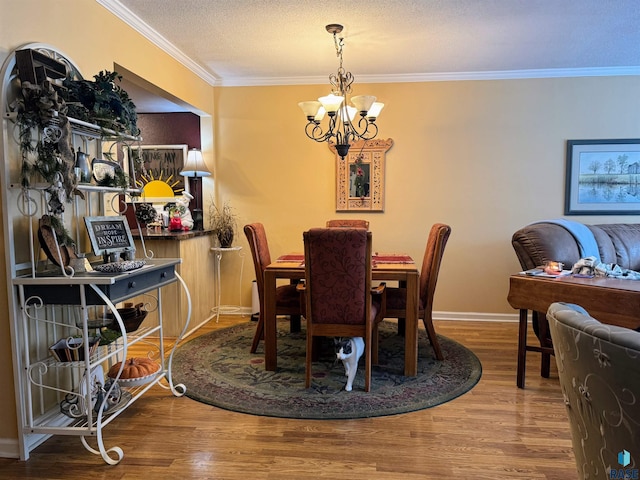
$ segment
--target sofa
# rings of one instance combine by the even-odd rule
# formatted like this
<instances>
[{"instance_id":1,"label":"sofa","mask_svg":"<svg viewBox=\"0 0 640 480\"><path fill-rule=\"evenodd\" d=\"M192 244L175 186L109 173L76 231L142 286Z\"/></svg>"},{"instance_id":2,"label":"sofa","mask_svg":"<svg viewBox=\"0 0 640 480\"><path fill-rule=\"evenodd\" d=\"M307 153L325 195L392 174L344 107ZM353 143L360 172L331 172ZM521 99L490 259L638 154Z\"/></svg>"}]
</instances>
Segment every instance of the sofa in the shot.
<instances>
[{"instance_id":1,"label":"sofa","mask_svg":"<svg viewBox=\"0 0 640 480\"><path fill-rule=\"evenodd\" d=\"M565 269L569 269L582 258L578 242L571 232L559 224L547 221L530 224L521 228L512 235L512 245L523 270L534 268L543 265L545 261L559 261L565 265ZM625 269L640 271L640 224L613 223L611 224L585 225L592 233L598 248L601 262L607 264L616 264Z\"/></svg>"},{"instance_id":2,"label":"sofa","mask_svg":"<svg viewBox=\"0 0 640 480\"><path fill-rule=\"evenodd\" d=\"M519 229L512 235L512 244L523 271L541 266L547 261L557 261L563 263L565 269L569 269L583 257L584 253L579 242L571 231L563 226L561 222L571 224L578 223L564 220L549 220L530 224ZM578 224L582 228L586 227L592 234L601 262L607 264L615 264L624 269L640 271L640 224L613 223L596 225ZM540 342L541 347L553 347L546 319L546 312L532 312L532 322L534 331ZM550 354L542 352L541 375L545 378L549 376Z\"/></svg>"},{"instance_id":3,"label":"sofa","mask_svg":"<svg viewBox=\"0 0 640 480\"><path fill-rule=\"evenodd\" d=\"M638 478L638 467L640 460L640 351L640 333L620 327L604 324L593 318L582 308L573 304L554 303L548 309L547 316L553 341L558 372L572 434L572 441L579 478L599 479L622 478Z\"/></svg>"}]
</instances>

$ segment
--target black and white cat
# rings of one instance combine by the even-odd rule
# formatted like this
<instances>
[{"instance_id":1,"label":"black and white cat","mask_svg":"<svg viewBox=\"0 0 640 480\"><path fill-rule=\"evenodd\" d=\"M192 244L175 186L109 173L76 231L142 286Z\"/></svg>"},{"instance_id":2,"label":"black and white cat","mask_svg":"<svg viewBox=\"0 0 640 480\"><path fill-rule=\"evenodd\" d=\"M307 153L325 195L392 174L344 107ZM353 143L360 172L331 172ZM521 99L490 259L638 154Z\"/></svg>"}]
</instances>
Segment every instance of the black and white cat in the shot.
<instances>
[{"instance_id":1,"label":"black and white cat","mask_svg":"<svg viewBox=\"0 0 640 480\"><path fill-rule=\"evenodd\" d=\"M347 376L347 382L345 388L346 391L351 391L352 387L357 371L359 360L364 351L364 341L362 337L354 337L350 338L338 338L334 339L336 350L336 356L338 360L341 360L345 368L345 376Z\"/></svg>"}]
</instances>

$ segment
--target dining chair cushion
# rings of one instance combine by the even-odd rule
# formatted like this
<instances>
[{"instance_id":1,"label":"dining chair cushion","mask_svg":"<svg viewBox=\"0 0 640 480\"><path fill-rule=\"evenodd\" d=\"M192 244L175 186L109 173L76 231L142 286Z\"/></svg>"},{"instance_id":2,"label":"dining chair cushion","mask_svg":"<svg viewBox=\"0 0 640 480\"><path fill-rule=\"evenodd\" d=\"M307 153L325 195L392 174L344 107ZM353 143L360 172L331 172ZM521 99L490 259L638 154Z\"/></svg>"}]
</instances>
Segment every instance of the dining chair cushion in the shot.
<instances>
[{"instance_id":1,"label":"dining chair cushion","mask_svg":"<svg viewBox=\"0 0 640 480\"><path fill-rule=\"evenodd\" d=\"M297 292L295 284L288 284L276 287L276 304L278 308L300 309L300 296L299 292Z\"/></svg>"},{"instance_id":2,"label":"dining chair cushion","mask_svg":"<svg viewBox=\"0 0 640 480\"><path fill-rule=\"evenodd\" d=\"M406 288L400 287L387 287L386 295L387 309L390 310L404 310L406 307ZM422 298L418 298L418 307L420 312L424 310L424 302Z\"/></svg>"}]
</instances>

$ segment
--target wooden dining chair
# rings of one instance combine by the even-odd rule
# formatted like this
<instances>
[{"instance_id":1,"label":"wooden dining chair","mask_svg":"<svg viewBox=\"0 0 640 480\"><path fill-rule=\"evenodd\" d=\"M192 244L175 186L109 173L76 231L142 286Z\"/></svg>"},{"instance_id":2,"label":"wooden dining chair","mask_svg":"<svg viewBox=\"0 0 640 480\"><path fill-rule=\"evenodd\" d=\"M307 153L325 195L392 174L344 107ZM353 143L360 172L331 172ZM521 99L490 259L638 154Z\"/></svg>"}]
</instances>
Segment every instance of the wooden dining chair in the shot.
<instances>
[{"instance_id":1,"label":"wooden dining chair","mask_svg":"<svg viewBox=\"0 0 640 480\"><path fill-rule=\"evenodd\" d=\"M437 222L431 228L428 238L420 274L419 287L419 311L418 318L422 319L437 360L443 360L444 358L433 324L432 313L434 295L445 247L451 232L451 226ZM404 319L406 315L406 289L402 287L387 287L387 293L386 318L398 318L400 332L404 330Z\"/></svg>"},{"instance_id":2,"label":"wooden dining chair","mask_svg":"<svg viewBox=\"0 0 640 480\"><path fill-rule=\"evenodd\" d=\"M309 389L311 382L312 361L314 354L314 338L322 336L331 337L363 337L365 345L365 392L370 390L372 364L372 351L377 345L377 325L384 317L384 283L372 290L371 283L371 263L372 238L371 233L361 228L315 228L303 233L305 256L305 283L298 286L303 295L305 308L303 313L306 319L307 337L305 386ZM378 301L372 302L373 293L378 297Z\"/></svg>"},{"instance_id":3,"label":"wooden dining chair","mask_svg":"<svg viewBox=\"0 0 640 480\"><path fill-rule=\"evenodd\" d=\"M362 228L369 229L369 222L365 220L353 219L336 219L332 220L326 220L326 228Z\"/></svg>"},{"instance_id":4,"label":"wooden dining chair","mask_svg":"<svg viewBox=\"0 0 640 480\"><path fill-rule=\"evenodd\" d=\"M255 353L259 344L260 340L264 338L264 314L265 308L264 275L264 271L271 262L270 253L266 233L264 227L261 223L252 223L244 226L244 231L250 247L254 263L257 287L260 309L258 322L250 350L251 353ZM275 291L276 299L276 315L290 315L290 327L292 332L300 331L301 312L300 295L296 290L296 284L279 285Z\"/></svg>"}]
</instances>

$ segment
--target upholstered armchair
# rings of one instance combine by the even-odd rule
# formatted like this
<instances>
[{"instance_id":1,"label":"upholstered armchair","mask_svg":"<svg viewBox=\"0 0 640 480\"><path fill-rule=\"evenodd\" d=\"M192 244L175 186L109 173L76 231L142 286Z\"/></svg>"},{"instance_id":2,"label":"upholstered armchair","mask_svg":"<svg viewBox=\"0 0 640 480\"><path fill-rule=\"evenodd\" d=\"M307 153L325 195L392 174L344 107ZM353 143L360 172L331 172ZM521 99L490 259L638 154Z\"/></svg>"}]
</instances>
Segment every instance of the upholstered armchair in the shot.
<instances>
[{"instance_id":1,"label":"upholstered armchair","mask_svg":"<svg viewBox=\"0 0 640 480\"><path fill-rule=\"evenodd\" d=\"M619 474L622 470L640 468L640 333L625 328L604 324L591 317L583 308L573 304L553 303L549 308L547 314L560 381L571 428L573 448L580 478L593 480L615 478L631 478ZM611 469L616 469L615 476L609 474Z\"/></svg>"},{"instance_id":2,"label":"upholstered armchair","mask_svg":"<svg viewBox=\"0 0 640 480\"><path fill-rule=\"evenodd\" d=\"M316 228L303 233L305 256L305 284L298 287L302 294L305 308L303 313L306 319L307 333L306 367L305 386L309 387L311 383L311 372L315 337L360 337L364 338L365 384L365 392L370 390L372 364L372 351L377 348L377 324L384 318L384 283L372 290L371 286L372 252L372 234L364 229L336 228ZM372 298L374 294L379 297L379 301L373 303Z\"/></svg>"}]
</instances>

